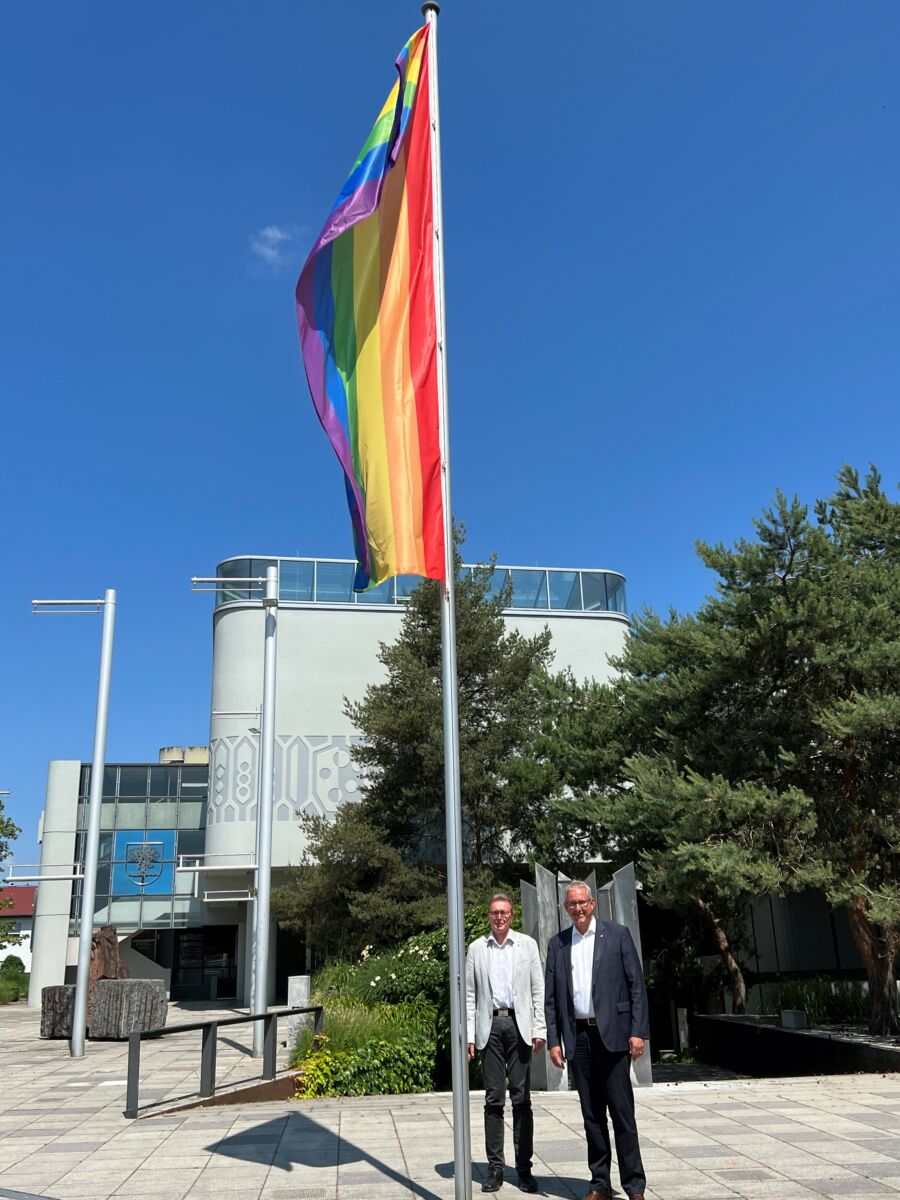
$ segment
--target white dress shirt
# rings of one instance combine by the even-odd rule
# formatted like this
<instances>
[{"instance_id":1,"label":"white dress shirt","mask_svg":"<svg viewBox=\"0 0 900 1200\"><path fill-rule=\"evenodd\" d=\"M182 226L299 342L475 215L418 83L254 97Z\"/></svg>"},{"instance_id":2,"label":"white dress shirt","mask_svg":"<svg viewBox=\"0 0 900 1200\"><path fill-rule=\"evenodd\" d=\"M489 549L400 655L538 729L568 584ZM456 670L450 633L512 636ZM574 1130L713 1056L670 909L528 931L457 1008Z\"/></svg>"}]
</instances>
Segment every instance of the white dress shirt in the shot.
<instances>
[{"instance_id":1,"label":"white dress shirt","mask_svg":"<svg viewBox=\"0 0 900 1200\"><path fill-rule=\"evenodd\" d=\"M592 978L594 951L596 936L596 918L592 917L589 926L583 936L573 927L571 953L573 998L576 1020L595 1016L592 993Z\"/></svg>"},{"instance_id":2,"label":"white dress shirt","mask_svg":"<svg viewBox=\"0 0 900 1200\"><path fill-rule=\"evenodd\" d=\"M510 931L502 943L498 943L492 933L487 935L488 963L493 1008L514 1008L513 979L513 947L514 935Z\"/></svg>"}]
</instances>

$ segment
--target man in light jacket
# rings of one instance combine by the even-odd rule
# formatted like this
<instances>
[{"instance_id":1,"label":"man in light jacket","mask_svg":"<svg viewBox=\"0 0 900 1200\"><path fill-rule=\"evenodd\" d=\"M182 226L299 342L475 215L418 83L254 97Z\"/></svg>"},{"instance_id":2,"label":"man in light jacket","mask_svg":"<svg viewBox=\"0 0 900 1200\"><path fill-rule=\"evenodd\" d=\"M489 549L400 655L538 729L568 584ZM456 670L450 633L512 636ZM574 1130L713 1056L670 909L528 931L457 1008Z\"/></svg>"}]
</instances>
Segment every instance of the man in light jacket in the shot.
<instances>
[{"instance_id":1,"label":"man in light jacket","mask_svg":"<svg viewBox=\"0 0 900 1200\"><path fill-rule=\"evenodd\" d=\"M544 983L537 943L527 935L510 929L513 907L509 896L499 893L492 896L488 908L490 932L471 943L466 960L466 987L469 1060L473 1059L477 1048L481 1052L485 1097L485 1139L489 1173L481 1185L484 1192L495 1192L502 1186L504 1165L504 1110L507 1080L513 1117L513 1134L518 1185L523 1192L537 1192L538 1186L532 1174L533 1122L530 1094L530 1068L532 1052L541 1050L545 1044Z\"/></svg>"}]
</instances>

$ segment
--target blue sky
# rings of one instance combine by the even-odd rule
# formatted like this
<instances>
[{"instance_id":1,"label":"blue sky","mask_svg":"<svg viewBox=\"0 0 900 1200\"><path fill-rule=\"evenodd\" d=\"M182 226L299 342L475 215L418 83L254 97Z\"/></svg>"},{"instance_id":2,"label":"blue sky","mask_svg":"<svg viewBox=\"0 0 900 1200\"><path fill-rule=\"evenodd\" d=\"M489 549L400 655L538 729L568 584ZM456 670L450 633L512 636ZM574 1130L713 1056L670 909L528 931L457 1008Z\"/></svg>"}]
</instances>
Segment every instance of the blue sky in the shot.
<instances>
[{"instance_id":1,"label":"blue sky","mask_svg":"<svg viewBox=\"0 0 900 1200\"><path fill-rule=\"evenodd\" d=\"M900 80L896 68L900 7L891 1L595 3L564 9L533 1L446 0L440 26L450 388L455 509L470 531L467 556L527 564L615 567L628 575L630 606L694 608L712 586L692 544L743 536L777 487L808 500L827 493L839 464L877 462L890 485L900 477L897 396L900 379ZM14 789L6 810L25 828L16 857L30 860L49 758L91 756L100 620L30 616L30 598L120 593L108 753L111 760L153 759L160 745L207 741L211 631L209 598L190 594L188 579L235 553L350 555L351 541L339 471L312 413L298 351L292 292L297 272L391 84L394 56L420 20L417 4L395 1L128 4L47 2L5 8L0 64L3 146L0 390L4 401L3 508L6 583L0 596L0 786Z\"/></svg>"}]
</instances>

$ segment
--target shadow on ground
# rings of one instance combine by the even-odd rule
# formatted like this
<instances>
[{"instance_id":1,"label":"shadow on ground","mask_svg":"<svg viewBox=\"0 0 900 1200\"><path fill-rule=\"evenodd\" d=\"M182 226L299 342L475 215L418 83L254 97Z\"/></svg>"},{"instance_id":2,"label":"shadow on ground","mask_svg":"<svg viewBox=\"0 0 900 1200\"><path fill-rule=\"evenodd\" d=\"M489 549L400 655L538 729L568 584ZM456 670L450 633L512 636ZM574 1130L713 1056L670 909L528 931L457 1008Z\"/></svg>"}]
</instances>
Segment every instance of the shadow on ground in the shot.
<instances>
[{"instance_id":1,"label":"shadow on ground","mask_svg":"<svg viewBox=\"0 0 900 1200\"><path fill-rule=\"evenodd\" d=\"M442 1200L438 1195L387 1163L301 1113L291 1113L226 1137L208 1148L218 1156L249 1162L269 1162L274 1169L289 1172L296 1166L317 1167L341 1167L345 1172L348 1165L357 1164L366 1168L365 1179L361 1178L358 1185L393 1182L409 1190L423 1200Z\"/></svg>"}]
</instances>

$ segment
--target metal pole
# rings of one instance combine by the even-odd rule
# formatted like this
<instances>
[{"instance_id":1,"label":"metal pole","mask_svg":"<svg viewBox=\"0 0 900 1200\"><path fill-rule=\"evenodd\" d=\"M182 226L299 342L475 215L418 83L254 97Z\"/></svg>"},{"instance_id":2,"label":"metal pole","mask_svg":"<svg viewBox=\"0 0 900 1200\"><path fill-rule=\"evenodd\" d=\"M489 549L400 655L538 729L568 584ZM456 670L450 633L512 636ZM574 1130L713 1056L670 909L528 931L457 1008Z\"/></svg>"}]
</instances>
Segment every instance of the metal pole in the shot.
<instances>
[{"instance_id":1,"label":"metal pole","mask_svg":"<svg viewBox=\"0 0 900 1200\"><path fill-rule=\"evenodd\" d=\"M428 55L434 232L434 261L438 372L439 420L442 474L446 582L442 592L441 619L448 911L448 932L454 1160L455 1200L472 1200L467 1038L464 984L465 951L458 720L458 691L455 616L455 573L449 447L449 415L446 348L442 189L441 185L437 37L438 4L429 0L421 6L429 29Z\"/></svg>"},{"instance_id":2,"label":"metal pole","mask_svg":"<svg viewBox=\"0 0 900 1200\"><path fill-rule=\"evenodd\" d=\"M70 1041L70 1056L83 1057L85 1045L91 948L93 928L105 759L116 601L116 590L107 588L104 599L99 679L91 776L88 825L85 837L84 864L80 910L79 941L72 1029Z\"/></svg>"},{"instance_id":3,"label":"metal pole","mask_svg":"<svg viewBox=\"0 0 900 1200\"><path fill-rule=\"evenodd\" d=\"M257 805L257 841L258 845L255 944L254 1013L266 1013L268 1005L268 976L274 767L276 657L278 587L278 568L270 565L266 573L266 593L263 602L265 614L265 633L263 695L260 746L260 784ZM264 1050L264 1022L256 1021L253 1032L253 1055L261 1058Z\"/></svg>"}]
</instances>

